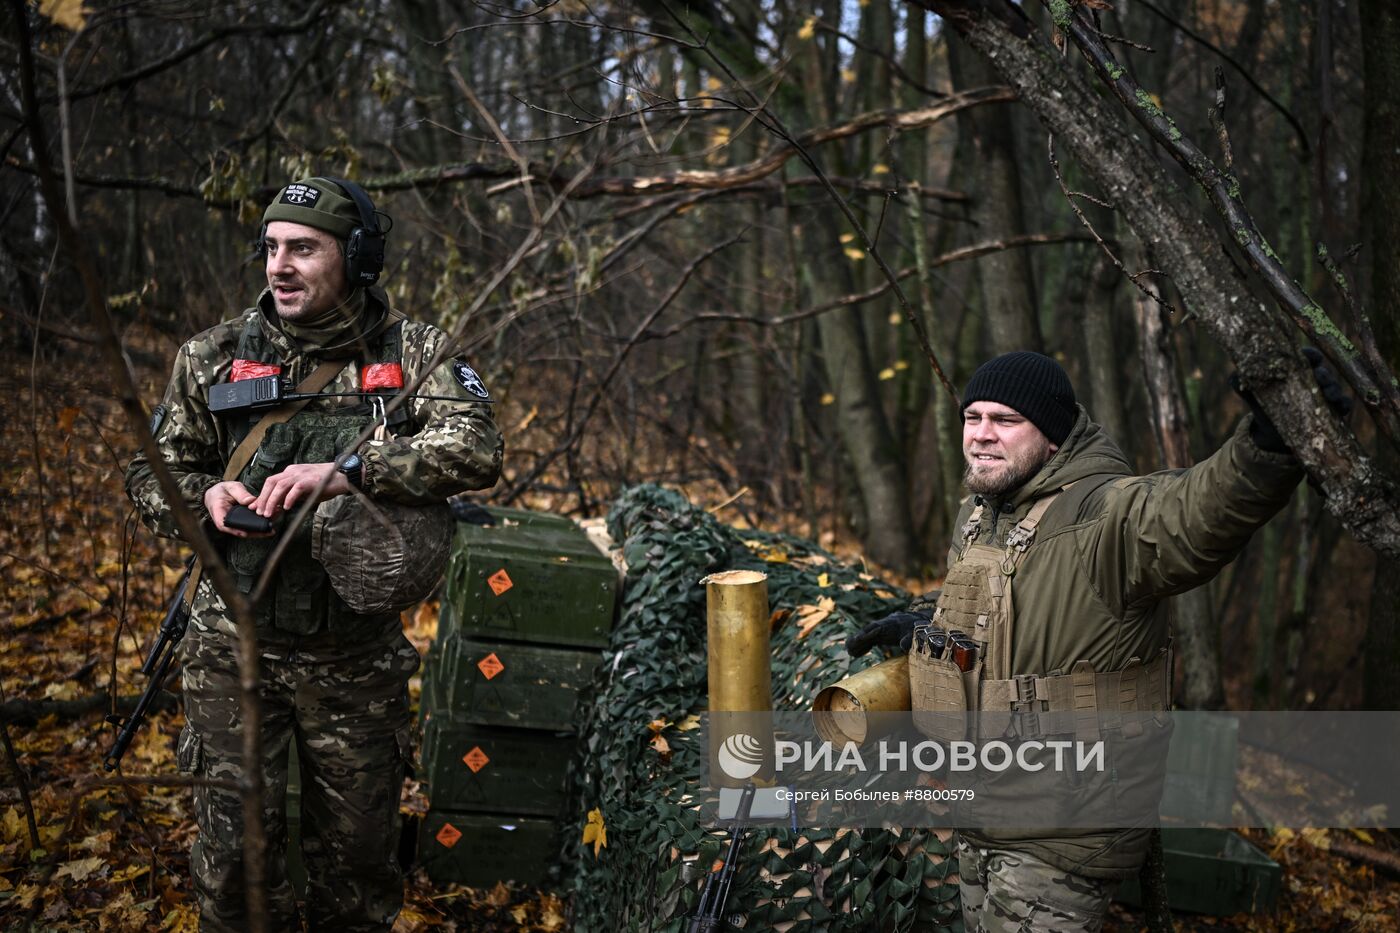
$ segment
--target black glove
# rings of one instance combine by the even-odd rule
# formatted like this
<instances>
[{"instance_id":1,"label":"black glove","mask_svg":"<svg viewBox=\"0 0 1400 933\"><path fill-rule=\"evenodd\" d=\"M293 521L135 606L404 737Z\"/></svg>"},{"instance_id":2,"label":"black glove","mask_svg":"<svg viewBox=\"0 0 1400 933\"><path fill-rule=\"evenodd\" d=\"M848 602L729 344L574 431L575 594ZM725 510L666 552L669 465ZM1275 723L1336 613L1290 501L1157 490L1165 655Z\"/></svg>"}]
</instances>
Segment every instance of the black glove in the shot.
<instances>
[{"instance_id":1,"label":"black glove","mask_svg":"<svg viewBox=\"0 0 1400 933\"><path fill-rule=\"evenodd\" d=\"M931 622L931 616L920 612L900 610L868 624L858 633L849 637L846 642L846 651L853 657L863 656L874 646L898 646L907 653L912 644L914 627Z\"/></svg>"},{"instance_id":2,"label":"black glove","mask_svg":"<svg viewBox=\"0 0 1400 933\"><path fill-rule=\"evenodd\" d=\"M460 499L449 500L450 510L457 521L482 526L494 526L496 522L494 517L483 507L475 503Z\"/></svg>"},{"instance_id":3,"label":"black glove","mask_svg":"<svg viewBox=\"0 0 1400 933\"><path fill-rule=\"evenodd\" d=\"M1354 405L1353 401L1344 391L1326 364L1322 353L1314 347L1304 347L1302 352L1312 369L1314 377L1327 404L1341 419L1346 420L1350 415ZM1261 450L1278 453L1286 453L1290 450L1252 392L1241 389L1237 373L1230 376L1231 387L1241 396L1253 413L1250 429L1251 438Z\"/></svg>"}]
</instances>

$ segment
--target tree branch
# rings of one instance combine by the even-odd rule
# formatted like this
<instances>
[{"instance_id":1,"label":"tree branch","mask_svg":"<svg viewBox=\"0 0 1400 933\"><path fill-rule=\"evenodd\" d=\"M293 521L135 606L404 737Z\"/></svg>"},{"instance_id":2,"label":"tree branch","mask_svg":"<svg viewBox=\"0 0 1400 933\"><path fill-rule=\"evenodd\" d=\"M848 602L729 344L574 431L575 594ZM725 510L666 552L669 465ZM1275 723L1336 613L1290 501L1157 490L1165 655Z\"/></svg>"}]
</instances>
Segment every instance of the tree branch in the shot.
<instances>
[{"instance_id":1,"label":"tree branch","mask_svg":"<svg viewBox=\"0 0 1400 933\"><path fill-rule=\"evenodd\" d=\"M1295 335L1280 313L1262 304L1222 257L1220 237L1204 216L1188 211L1189 204L1116 107L1085 84L1076 72L1066 67L1042 33L1009 0L915 0L941 16L983 54L1112 201L1141 241L1153 244L1158 264L1168 273L1201 327L1227 352L1299 460L1324 489L1328 509L1362 543L1390 556L1400 556L1400 494L1348 429L1322 401L1309 366L1296 350ZM1065 32L1073 28L1078 16L1060 6L1055 14Z\"/></svg>"},{"instance_id":2,"label":"tree branch","mask_svg":"<svg viewBox=\"0 0 1400 933\"><path fill-rule=\"evenodd\" d=\"M216 28L188 45L182 47L159 59L90 87L71 92L69 100L79 100L116 88L124 88L175 66L221 40L240 36L259 35L271 38L305 31L317 22L330 5L328 0L318 0L303 18L286 24L261 23L255 24L238 24ZM58 96L42 98L41 103L56 103Z\"/></svg>"},{"instance_id":3,"label":"tree branch","mask_svg":"<svg viewBox=\"0 0 1400 933\"><path fill-rule=\"evenodd\" d=\"M1228 53L1158 7L1148 0L1137 0L1137 3L1176 28L1189 38L1210 50L1231 66L1266 101L1284 117L1293 130L1305 157L1311 155L1311 149L1306 132L1301 123L1291 111L1260 85L1246 69Z\"/></svg>"},{"instance_id":4,"label":"tree branch","mask_svg":"<svg viewBox=\"0 0 1400 933\"><path fill-rule=\"evenodd\" d=\"M1061 26L1102 80L1122 102L1134 119L1169 153L1204 192L1217 213L1230 228L1236 242L1275 299L1305 333L1327 352L1373 413L1389 438L1400 442L1400 388L1392 383L1387 373L1378 372L1286 269L1243 204L1239 178L1221 171L1178 127L1145 90L1137 85L1118 62L1090 24L1074 9Z\"/></svg>"},{"instance_id":5,"label":"tree branch","mask_svg":"<svg viewBox=\"0 0 1400 933\"><path fill-rule=\"evenodd\" d=\"M32 143L41 196L56 227L59 241L78 270L87 309L94 329L102 335L101 346L110 379L115 383L120 404L133 434L140 443L184 540L194 548L209 579L223 598L238 626L243 745L242 792L244 820L244 867L250 931L266 931L265 830L262 821L263 780L259 708L257 634L248 601L242 595L190 508L186 505L154 439L133 378L122 355L121 341L107 303L106 294L88 244L63 208L61 191L50 159L46 129L39 112L27 8L22 0L9 0L18 29L21 94L24 117Z\"/></svg>"},{"instance_id":6,"label":"tree branch","mask_svg":"<svg viewBox=\"0 0 1400 933\"><path fill-rule=\"evenodd\" d=\"M779 326L813 318L834 310L859 306L887 294L892 289L892 283L886 281L864 291L842 296L811 307L772 317L760 317L734 312L701 312L663 331L647 331L635 339L648 341L668 338L696 324L711 322L738 322L755 324L761 326ZM967 245L942 254L927 261L928 269L975 258L1002 250L1027 246L1089 241L1093 238L1088 233L1066 233L1027 234ZM901 281L915 274L917 270L915 265L896 271L895 278Z\"/></svg>"}]
</instances>

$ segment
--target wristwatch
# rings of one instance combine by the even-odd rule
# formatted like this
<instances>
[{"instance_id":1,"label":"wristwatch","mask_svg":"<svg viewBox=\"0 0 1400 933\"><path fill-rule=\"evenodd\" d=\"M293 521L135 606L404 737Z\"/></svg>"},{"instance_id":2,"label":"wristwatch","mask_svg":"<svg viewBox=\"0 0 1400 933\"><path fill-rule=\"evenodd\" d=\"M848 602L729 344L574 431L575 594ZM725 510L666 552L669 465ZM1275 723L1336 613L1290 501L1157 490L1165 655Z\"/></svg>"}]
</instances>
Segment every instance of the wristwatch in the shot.
<instances>
[{"instance_id":1,"label":"wristwatch","mask_svg":"<svg viewBox=\"0 0 1400 933\"><path fill-rule=\"evenodd\" d=\"M357 489L363 489L363 476L364 460L356 453L350 453L338 468L352 486Z\"/></svg>"}]
</instances>

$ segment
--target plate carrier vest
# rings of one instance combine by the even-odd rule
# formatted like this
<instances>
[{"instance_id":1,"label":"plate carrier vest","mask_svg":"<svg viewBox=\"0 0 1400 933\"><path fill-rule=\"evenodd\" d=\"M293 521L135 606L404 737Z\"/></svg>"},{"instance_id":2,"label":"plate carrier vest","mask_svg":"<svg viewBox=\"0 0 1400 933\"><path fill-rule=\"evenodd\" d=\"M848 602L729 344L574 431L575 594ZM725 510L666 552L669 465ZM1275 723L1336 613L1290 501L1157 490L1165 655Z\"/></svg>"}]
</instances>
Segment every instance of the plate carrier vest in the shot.
<instances>
[{"instance_id":1,"label":"plate carrier vest","mask_svg":"<svg viewBox=\"0 0 1400 933\"><path fill-rule=\"evenodd\" d=\"M983 735L1003 734L1014 716L1050 715L1051 723L1037 723L1035 731L1074 733L1082 741L1098 739L1101 714L1119 712L1156 712L1169 708L1171 658L1168 646L1147 663L1133 657L1122 670L1100 673L1086 660L1076 661L1067 674L1013 674L1011 669L1014 626L1013 580L1047 511L1069 485L1036 501L1024 518L1008 533L1004 548L976 542L985 506L979 501L961 530L964 549L947 574L931 621L947 631L960 630L978 644L974 667L965 673L946 656L936 657L916 640L908 658L914 726L928 737L944 742L967 739L970 721L979 721ZM1140 733L1141 724L1131 719L1122 722L1125 736Z\"/></svg>"},{"instance_id":2,"label":"plate carrier vest","mask_svg":"<svg viewBox=\"0 0 1400 933\"><path fill-rule=\"evenodd\" d=\"M311 554L312 521L309 517L297 530L293 540L280 561L272 587L254 609L259 627L294 635L310 635L327 628L351 638L368 617L357 615L336 595L321 564ZM294 463L325 463L344 453L374 418L369 399L358 399L333 411L299 411L284 423L271 425L258 448L241 473L238 480L255 495L267 479ZM225 557L238 587L246 595L253 591L269 556L281 540L281 535L269 538L230 538ZM237 360L264 365L256 369L258 375L279 371L284 362L282 352L267 340L258 317L252 317L241 334L236 356ZM370 341L364 365L389 364L400 367L398 385L373 390L392 398L401 388L402 319ZM232 426L227 448L223 453L225 462L262 415L253 411ZM389 416L388 425L398 433L411 434L406 404Z\"/></svg>"}]
</instances>

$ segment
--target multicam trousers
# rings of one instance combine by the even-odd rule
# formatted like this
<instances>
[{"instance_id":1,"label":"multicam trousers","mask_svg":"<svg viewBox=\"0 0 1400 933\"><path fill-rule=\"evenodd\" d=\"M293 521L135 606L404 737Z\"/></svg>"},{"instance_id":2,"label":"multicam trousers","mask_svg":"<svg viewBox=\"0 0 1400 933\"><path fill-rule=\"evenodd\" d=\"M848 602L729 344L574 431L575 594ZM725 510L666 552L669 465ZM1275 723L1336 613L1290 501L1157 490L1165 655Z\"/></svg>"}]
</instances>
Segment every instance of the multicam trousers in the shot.
<instances>
[{"instance_id":1,"label":"multicam trousers","mask_svg":"<svg viewBox=\"0 0 1400 933\"><path fill-rule=\"evenodd\" d=\"M420 664L416 649L403 637L396 618L387 620L384 637L341 647L324 633L288 642L263 644L260 649L265 824L268 841L267 875L271 930L290 931L300 929L294 895L286 873L286 823L284 809L289 742L296 741L301 770L302 856L307 870L306 917L311 930L389 931L402 904L402 880L397 858L400 792L411 751L407 681ZM241 727L234 637L192 621L183 643L186 720L178 755L181 771L230 780L241 778ZM196 785L193 804L200 833L191 853L191 869L205 933L246 929L242 801L235 791Z\"/></svg>"},{"instance_id":2,"label":"multicam trousers","mask_svg":"<svg viewBox=\"0 0 1400 933\"><path fill-rule=\"evenodd\" d=\"M1064 871L1025 853L999 849L980 849L960 839L957 847L964 926L966 933L1023 933L1027 931L1058 933L1094 933L1101 928L1119 881L1090 878Z\"/></svg>"}]
</instances>

